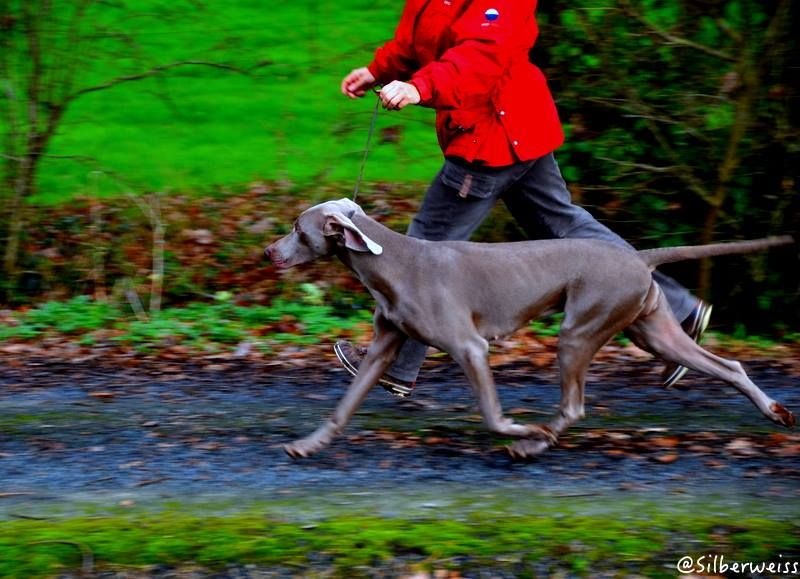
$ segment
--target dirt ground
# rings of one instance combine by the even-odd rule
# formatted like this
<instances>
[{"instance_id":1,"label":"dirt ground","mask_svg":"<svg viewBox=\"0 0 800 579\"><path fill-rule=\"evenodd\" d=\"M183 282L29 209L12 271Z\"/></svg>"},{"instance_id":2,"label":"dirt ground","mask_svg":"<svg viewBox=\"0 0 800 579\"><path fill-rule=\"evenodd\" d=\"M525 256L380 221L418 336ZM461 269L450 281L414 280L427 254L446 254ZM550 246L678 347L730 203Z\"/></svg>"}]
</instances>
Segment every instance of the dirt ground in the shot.
<instances>
[{"instance_id":1,"label":"dirt ground","mask_svg":"<svg viewBox=\"0 0 800 579\"><path fill-rule=\"evenodd\" d=\"M661 390L657 365L621 350L594 365L587 386L587 416L549 452L528 462L515 462L506 454L504 441L484 431L462 372L447 359L427 363L412 400L397 400L376 387L345 432L330 448L310 459L292 460L283 453L282 445L311 431L333 408L348 384L348 376L327 357L317 363L242 359L122 362L111 357L61 361L38 357L5 359L0 370L0 492L8 505L11 497L82 497L105 493L160 493L165 496L199 496L216 493L260 496L281 493L387 488L424 489L450 484L488 489L526 488L555 493L601 493L615 489L661 493L741 493L796 500L800 494L800 435L769 423L744 396L723 385L691 374L684 380L690 391ZM542 421L555 411L559 394L556 371L517 360L494 367L504 409L518 421ZM795 411L800 410L800 390L793 365L769 359L748 361L749 375L769 394Z\"/></svg>"}]
</instances>

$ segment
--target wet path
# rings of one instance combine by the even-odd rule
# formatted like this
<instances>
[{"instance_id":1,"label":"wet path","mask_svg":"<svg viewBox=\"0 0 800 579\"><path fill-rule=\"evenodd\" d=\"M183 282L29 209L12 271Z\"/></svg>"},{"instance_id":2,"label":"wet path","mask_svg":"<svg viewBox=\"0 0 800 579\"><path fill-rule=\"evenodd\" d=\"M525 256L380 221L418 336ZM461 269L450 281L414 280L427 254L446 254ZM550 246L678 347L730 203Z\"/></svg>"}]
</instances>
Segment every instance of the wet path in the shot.
<instances>
[{"instance_id":1,"label":"wet path","mask_svg":"<svg viewBox=\"0 0 800 579\"><path fill-rule=\"evenodd\" d=\"M795 506L800 495L800 436L772 425L743 396L703 378L694 378L690 392L662 391L651 363L628 361L621 365L597 364L587 387L587 418L565 436L560 446L531 462L515 463L504 453L503 442L484 431L461 373L450 364L440 363L425 370L424 383L412 401L399 401L378 390L373 391L347 431L333 446L314 458L295 462L284 455L281 445L310 432L328 413L346 388L347 378L340 370L276 369L244 363L202 367L187 364L153 376L134 369L113 370L90 365L4 367L0 378L0 494L50 498L108 493L158 493L169 498L217 494L258 498L301 490L306 493L402 488L431 490L448 485L502 493L513 488L565 495L634 490L679 494L719 493L788 498ZM559 394L554 373L520 365L503 367L495 372L505 409L519 421L540 421L555 410ZM796 413L800 408L800 384L786 370L765 361L747 364L753 381Z\"/></svg>"}]
</instances>

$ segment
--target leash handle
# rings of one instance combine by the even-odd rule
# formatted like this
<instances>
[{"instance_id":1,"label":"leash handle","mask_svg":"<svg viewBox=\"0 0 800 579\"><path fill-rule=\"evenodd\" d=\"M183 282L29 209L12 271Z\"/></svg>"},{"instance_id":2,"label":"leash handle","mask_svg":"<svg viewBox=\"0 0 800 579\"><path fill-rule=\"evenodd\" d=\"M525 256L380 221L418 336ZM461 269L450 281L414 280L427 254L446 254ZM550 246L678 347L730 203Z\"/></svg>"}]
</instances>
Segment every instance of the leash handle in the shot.
<instances>
[{"instance_id":1,"label":"leash handle","mask_svg":"<svg viewBox=\"0 0 800 579\"><path fill-rule=\"evenodd\" d=\"M354 189L352 199L355 202L358 196L361 182L362 182L364 172L367 158L369 153L371 141L374 133L375 128L380 105L381 102L379 98L376 98L375 106L372 114L366 142L357 180ZM380 92L383 86L379 85L375 85L372 90L377 96Z\"/></svg>"}]
</instances>

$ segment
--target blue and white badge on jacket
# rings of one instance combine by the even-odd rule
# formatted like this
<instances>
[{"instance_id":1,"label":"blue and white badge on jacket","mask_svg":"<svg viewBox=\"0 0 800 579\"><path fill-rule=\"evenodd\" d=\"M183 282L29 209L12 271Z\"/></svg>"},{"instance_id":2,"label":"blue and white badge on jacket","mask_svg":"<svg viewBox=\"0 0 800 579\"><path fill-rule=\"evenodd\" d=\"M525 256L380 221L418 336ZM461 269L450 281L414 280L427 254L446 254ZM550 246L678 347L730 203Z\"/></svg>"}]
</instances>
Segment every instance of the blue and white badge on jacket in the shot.
<instances>
[{"instance_id":1,"label":"blue and white badge on jacket","mask_svg":"<svg viewBox=\"0 0 800 579\"><path fill-rule=\"evenodd\" d=\"M488 22L492 22L496 21L499 17L499 11L494 8L488 8L484 13L485 18Z\"/></svg>"}]
</instances>

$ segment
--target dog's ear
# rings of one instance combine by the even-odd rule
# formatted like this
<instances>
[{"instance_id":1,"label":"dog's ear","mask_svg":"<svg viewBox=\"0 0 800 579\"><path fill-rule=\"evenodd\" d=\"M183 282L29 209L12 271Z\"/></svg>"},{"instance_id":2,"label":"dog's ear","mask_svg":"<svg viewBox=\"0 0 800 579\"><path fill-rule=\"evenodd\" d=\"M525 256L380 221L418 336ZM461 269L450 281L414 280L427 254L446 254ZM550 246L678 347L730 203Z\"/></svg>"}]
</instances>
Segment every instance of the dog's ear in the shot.
<instances>
[{"instance_id":1,"label":"dog's ear","mask_svg":"<svg viewBox=\"0 0 800 579\"><path fill-rule=\"evenodd\" d=\"M327 236L342 234L347 248L354 251L365 252L369 252L375 255L380 255L383 251L383 247L371 239L366 235L347 217L341 213L332 213L326 216L323 228L323 234Z\"/></svg>"}]
</instances>

